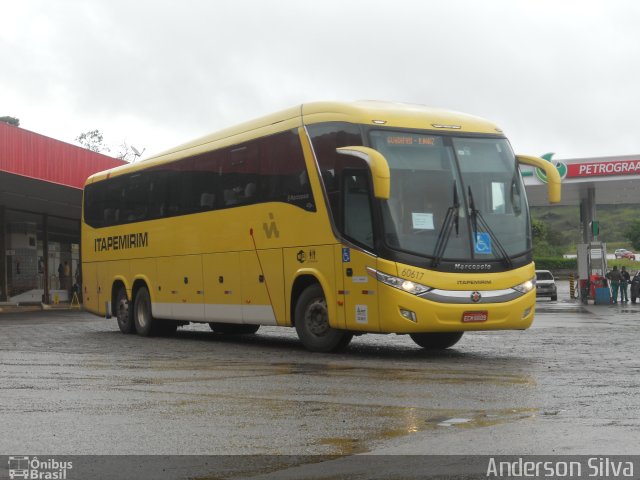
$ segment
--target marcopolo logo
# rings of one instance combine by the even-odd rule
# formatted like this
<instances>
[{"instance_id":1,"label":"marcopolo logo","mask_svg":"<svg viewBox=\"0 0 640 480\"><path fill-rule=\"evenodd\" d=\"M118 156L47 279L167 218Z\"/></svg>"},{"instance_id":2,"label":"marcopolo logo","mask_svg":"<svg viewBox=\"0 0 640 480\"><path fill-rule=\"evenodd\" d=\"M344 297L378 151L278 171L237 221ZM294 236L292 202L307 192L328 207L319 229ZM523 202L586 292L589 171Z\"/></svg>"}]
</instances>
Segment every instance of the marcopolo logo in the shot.
<instances>
[{"instance_id":1,"label":"marcopolo logo","mask_svg":"<svg viewBox=\"0 0 640 480\"><path fill-rule=\"evenodd\" d=\"M68 470L73 468L73 462L69 461L61 461L51 458L41 460L37 457L21 456L9 456L8 462L9 474L9 479L63 480L67 479Z\"/></svg>"}]
</instances>

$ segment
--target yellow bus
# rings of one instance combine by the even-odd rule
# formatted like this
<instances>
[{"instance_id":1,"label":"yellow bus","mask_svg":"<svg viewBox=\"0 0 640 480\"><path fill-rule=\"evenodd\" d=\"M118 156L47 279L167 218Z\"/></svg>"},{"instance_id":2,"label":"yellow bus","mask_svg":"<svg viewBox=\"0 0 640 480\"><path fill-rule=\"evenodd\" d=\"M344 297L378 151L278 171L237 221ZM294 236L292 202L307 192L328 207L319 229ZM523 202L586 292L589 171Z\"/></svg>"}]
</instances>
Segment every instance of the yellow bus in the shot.
<instances>
[{"instance_id":1,"label":"yellow bus","mask_svg":"<svg viewBox=\"0 0 640 480\"><path fill-rule=\"evenodd\" d=\"M146 336L171 333L188 322L207 322L215 333L254 334L261 325L293 327L306 349L328 353L345 347L354 335L369 333L407 334L419 345L430 350L452 347L466 331L528 328L532 322L535 308L535 282L529 211L519 167L522 163L543 169L547 176L549 202L560 201L560 178L554 166L540 158L515 155L501 129L478 117L416 105L380 102L320 103L305 104L201 138L148 159L96 174L87 179L83 197L82 258L84 308L99 315L116 316L120 331Z\"/></svg>"}]
</instances>

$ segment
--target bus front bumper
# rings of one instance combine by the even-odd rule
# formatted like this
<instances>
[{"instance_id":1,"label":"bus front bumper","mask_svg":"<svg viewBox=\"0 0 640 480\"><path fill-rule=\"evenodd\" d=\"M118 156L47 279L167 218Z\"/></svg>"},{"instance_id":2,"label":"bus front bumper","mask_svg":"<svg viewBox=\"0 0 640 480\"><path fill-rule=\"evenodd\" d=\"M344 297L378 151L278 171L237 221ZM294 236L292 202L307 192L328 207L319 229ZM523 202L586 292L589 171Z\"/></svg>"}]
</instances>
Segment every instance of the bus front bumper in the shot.
<instances>
[{"instance_id":1,"label":"bus front bumper","mask_svg":"<svg viewBox=\"0 0 640 480\"><path fill-rule=\"evenodd\" d=\"M534 317L536 294L535 289L507 301L495 302L482 302L482 295L488 292L468 292L470 297L475 293L481 294L478 303L448 303L431 300L407 293L387 285L379 283L379 295L380 331L387 333L417 333L494 330L526 330L532 323Z\"/></svg>"}]
</instances>

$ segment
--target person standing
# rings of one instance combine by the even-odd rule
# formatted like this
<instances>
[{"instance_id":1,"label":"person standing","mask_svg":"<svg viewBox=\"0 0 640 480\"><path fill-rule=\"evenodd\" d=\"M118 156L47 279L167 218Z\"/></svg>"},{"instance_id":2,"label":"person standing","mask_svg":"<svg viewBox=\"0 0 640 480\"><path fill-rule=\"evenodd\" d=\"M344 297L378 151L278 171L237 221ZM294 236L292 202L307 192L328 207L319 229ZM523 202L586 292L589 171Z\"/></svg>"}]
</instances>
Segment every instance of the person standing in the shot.
<instances>
[{"instance_id":1,"label":"person standing","mask_svg":"<svg viewBox=\"0 0 640 480\"><path fill-rule=\"evenodd\" d=\"M59 285L59 289L62 289L64 284L64 267L62 263L60 263L58 269Z\"/></svg>"},{"instance_id":2,"label":"person standing","mask_svg":"<svg viewBox=\"0 0 640 480\"><path fill-rule=\"evenodd\" d=\"M67 260L64 263L63 275L64 273L64 284L62 288L67 291L70 292L71 288L71 269L69 264Z\"/></svg>"},{"instance_id":3,"label":"person standing","mask_svg":"<svg viewBox=\"0 0 640 480\"><path fill-rule=\"evenodd\" d=\"M621 274L616 265L614 265L612 270L606 275L609 280L611 285L612 295L612 303L617 303L618 292L620 285L621 278Z\"/></svg>"},{"instance_id":4,"label":"person standing","mask_svg":"<svg viewBox=\"0 0 640 480\"><path fill-rule=\"evenodd\" d=\"M635 273L634 277L632 277L631 282L630 290L631 294L631 304L635 304L638 297L640 297L640 270Z\"/></svg>"},{"instance_id":5,"label":"person standing","mask_svg":"<svg viewBox=\"0 0 640 480\"><path fill-rule=\"evenodd\" d=\"M620 295L621 303L627 303L629 301L627 288L630 281L630 275L625 266L622 265L620 275L621 273L620 288Z\"/></svg>"}]
</instances>

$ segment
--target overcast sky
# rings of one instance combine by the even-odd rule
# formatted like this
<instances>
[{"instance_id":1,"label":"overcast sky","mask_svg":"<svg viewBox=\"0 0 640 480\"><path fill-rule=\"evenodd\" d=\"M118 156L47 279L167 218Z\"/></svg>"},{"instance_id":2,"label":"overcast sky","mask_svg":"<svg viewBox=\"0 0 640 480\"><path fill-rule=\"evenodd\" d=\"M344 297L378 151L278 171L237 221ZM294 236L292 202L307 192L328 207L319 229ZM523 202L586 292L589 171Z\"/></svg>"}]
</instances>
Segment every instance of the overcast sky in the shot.
<instances>
[{"instance_id":1,"label":"overcast sky","mask_svg":"<svg viewBox=\"0 0 640 480\"><path fill-rule=\"evenodd\" d=\"M309 101L374 99L417 103L461 111L493 120L505 131L517 153L538 154L556 151L556 158L567 158L640 154L640 3L636 0L361 0L219 0L0 0L0 114L18 117L23 128L72 143L81 132L96 129L103 131L106 143L116 146L124 141L149 154L252 118Z\"/></svg>"}]
</instances>

